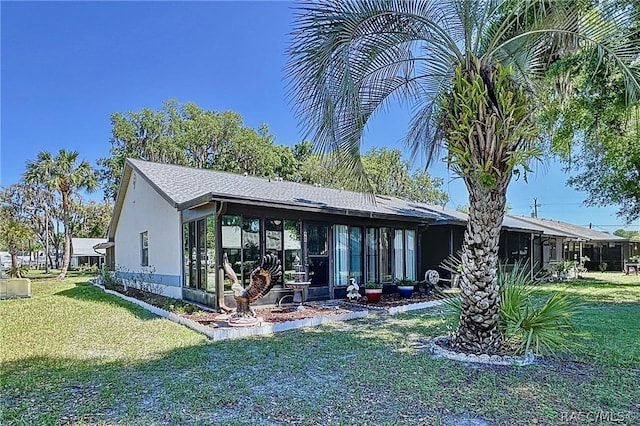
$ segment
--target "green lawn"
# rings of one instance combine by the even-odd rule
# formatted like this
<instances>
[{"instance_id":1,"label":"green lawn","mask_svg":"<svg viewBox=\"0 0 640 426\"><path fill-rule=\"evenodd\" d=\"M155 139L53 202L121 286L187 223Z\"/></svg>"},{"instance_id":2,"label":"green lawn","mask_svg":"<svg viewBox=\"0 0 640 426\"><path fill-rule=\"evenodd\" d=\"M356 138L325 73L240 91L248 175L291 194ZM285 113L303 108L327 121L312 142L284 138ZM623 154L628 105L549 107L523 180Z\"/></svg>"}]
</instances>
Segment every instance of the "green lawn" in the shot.
<instances>
[{"instance_id":1,"label":"green lawn","mask_svg":"<svg viewBox=\"0 0 640 426\"><path fill-rule=\"evenodd\" d=\"M75 277L65 282L35 281L32 286L34 298L0 302L2 368L1 372L2 424L202 425L206 424L245 425L317 424L370 425L424 424L431 425L640 424L640 277L600 272L570 285L544 285L539 291L565 290L584 304L577 322L584 335L574 355L522 368L466 365L446 360L435 360L415 346L418 340L442 335L446 330L440 311L423 311L391 317L383 316L243 340L212 343L200 335L104 293Z\"/></svg>"}]
</instances>

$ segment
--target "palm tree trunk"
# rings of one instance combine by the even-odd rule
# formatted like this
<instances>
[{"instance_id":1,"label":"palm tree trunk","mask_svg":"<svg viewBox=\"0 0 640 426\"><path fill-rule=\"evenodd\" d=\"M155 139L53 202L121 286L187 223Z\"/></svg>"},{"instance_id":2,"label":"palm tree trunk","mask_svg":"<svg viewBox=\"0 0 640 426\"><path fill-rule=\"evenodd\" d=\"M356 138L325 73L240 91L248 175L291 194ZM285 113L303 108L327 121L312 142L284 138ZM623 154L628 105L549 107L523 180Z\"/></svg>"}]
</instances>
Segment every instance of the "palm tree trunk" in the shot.
<instances>
[{"instance_id":1,"label":"palm tree trunk","mask_svg":"<svg viewBox=\"0 0 640 426\"><path fill-rule=\"evenodd\" d=\"M458 327L452 338L452 347L465 352L495 354L501 346L501 337L498 330L499 308L499 290L497 282L498 250L501 228L506 200L507 182L499 182L489 189L480 183L468 184L470 207L467 228L464 235L462 261L463 269L460 282L462 309Z\"/></svg>"},{"instance_id":2,"label":"palm tree trunk","mask_svg":"<svg viewBox=\"0 0 640 426\"><path fill-rule=\"evenodd\" d=\"M9 250L11 257L11 276L18 278L22 278L20 268L18 261L17 252L17 247L13 246L9 246Z\"/></svg>"},{"instance_id":3,"label":"palm tree trunk","mask_svg":"<svg viewBox=\"0 0 640 426\"><path fill-rule=\"evenodd\" d=\"M69 194L63 191L62 194L63 221L64 225L64 245L63 260L60 274L57 278L58 280L62 280L66 278L67 271L70 264L71 250L71 238L70 225L69 202Z\"/></svg>"}]
</instances>

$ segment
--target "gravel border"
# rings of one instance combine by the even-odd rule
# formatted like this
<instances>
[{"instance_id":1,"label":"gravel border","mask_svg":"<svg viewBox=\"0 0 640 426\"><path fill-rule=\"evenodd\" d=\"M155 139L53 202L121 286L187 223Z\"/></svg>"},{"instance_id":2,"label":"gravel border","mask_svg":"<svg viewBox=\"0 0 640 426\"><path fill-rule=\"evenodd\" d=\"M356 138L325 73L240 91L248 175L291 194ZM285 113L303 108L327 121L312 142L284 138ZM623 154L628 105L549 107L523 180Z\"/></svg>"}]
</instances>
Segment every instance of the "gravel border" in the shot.
<instances>
[{"instance_id":1,"label":"gravel border","mask_svg":"<svg viewBox=\"0 0 640 426\"><path fill-rule=\"evenodd\" d=\"M535 357L531 351L528 351L525 355L519 356L509 356L491 355L483 354L479 355L456 352L446 349L439 345L438 343L448 341L449 337L444 336L434 338L430 341L428 347L434 358L445 358L457 361L471 363L478 363L495 365L514 366L520 367L533 364L535 361Z\"/></svg>"}]
</instances>

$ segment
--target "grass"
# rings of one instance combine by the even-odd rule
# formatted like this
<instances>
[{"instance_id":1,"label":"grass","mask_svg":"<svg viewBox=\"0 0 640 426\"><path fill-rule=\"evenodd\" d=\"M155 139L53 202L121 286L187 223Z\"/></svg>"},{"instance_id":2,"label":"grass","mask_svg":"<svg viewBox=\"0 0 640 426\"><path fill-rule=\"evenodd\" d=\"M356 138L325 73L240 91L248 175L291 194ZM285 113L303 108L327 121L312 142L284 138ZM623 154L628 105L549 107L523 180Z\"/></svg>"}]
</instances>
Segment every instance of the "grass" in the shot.
<instances>
[{"instance_id":1,"label":"grass","mask_svg":"<svg viewBox=\"0 0 640 426\"><path fill-rule=\"evenodd\" d=\"M597 273L569 285L548 284L537 288L540 295L559 290L585 304L578 317L578 327L585 333L574 355L545 360L525 368L466 365L447 360L434 360L415 344L447 332L440 312L426 310L391 317L382 316L236 341L210 342L197 333L153 315L85 283L81 276L64 281L37 281L32 284L34 298L0 302L2 425L38 424L157 425L189 424L264 425L298 424L303 425L445 425L468 424L484 425L583 424L594 419L605 420L593 424L640 424L640 347L637 343L640 330L640 277Z\"/></svg>"}]
</instances>

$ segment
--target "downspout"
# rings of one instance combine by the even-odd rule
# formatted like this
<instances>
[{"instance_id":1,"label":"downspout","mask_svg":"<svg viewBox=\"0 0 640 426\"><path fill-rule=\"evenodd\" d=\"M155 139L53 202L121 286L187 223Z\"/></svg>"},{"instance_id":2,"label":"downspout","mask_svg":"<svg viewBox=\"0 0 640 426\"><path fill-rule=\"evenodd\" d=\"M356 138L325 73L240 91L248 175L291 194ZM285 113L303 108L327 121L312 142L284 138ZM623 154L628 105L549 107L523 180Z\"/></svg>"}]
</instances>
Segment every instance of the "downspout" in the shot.
<instances>
[{"instance_id":1,"label":"downspout","mask_svg":"<svg viewBox=\"0 0 640 426\"><path fill-rule=\"evenodd\" d=\"M216 294L217 292L217 302L219 309L226 313L232 312L234 309L227 306L224 301L224 281L225 273L223 267L219 265L218 270L218 276ZM219 223L221 215L225 212L227 206L225 202L221 200L219 208L216 211L216 219L217 225ZM217 238L216 241L220 243L216 243L218 244L220 249L219 253L222 253L222 249L221 238ZM215 256L218 258L220 256Z\"/></svg>"}]
</instances>

